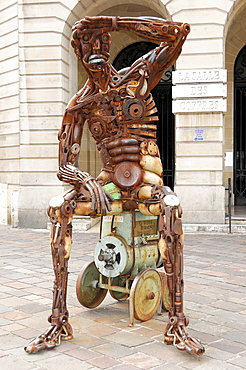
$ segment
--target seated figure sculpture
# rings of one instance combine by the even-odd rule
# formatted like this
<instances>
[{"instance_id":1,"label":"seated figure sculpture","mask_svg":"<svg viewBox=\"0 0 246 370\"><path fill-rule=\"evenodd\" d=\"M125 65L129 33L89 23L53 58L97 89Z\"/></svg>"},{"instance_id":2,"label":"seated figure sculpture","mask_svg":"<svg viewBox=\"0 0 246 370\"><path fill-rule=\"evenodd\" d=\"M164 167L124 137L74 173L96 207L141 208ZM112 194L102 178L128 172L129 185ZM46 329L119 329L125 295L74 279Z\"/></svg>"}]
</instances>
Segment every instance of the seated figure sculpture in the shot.
<instances>
[{"instance_id":1,"label":"seated figure sculpture","mask_svg":"<svg viewBox=\"0 0 246 370\"><path fill-rule=\"evenodd\" d=\"M29 343L25 349L29 353L39 352L44 349L50 349L59 344L61 339L66 340L73 338L66 301L68 270L68 262L71 250L72 222L73 215L84 215L95 217L118 214L124 212L140 212L144 215L154 215L159 217L159 251L162 257L167 279L170 302L169 321L164 332L165 344L174 344L179 350L185 350L191 354L203 354L204 348L199 340L190 336L187 331L188 320L183 311L183 235L181 219L182 211L177 197L169 188L164 186L162 178L163 169L156 141L158 119L157 110L150 91L157 85L165 70L172 66L180 54L182 46L190 30L189 25L156 18L106 17L86 17L74 24L72 46L89 77L85 85L68 103L59 134L59 168L58 177L61 181L71 184L73 188L62 195L51 199L48 214L52 223L50 236L55 279L54 283L52 312L49 318L50 326L47 331ZM154 49L134 62L130 67L117 71L109 62L110 32L127 30L147 40L161 44ZM90 132L96 143L103 165L101 172L96 179L89 174L80 170L77 166L83 129L86 120ZM117 193L117 199L108 190L110 184Z\"/></svg>"}]
</instances>

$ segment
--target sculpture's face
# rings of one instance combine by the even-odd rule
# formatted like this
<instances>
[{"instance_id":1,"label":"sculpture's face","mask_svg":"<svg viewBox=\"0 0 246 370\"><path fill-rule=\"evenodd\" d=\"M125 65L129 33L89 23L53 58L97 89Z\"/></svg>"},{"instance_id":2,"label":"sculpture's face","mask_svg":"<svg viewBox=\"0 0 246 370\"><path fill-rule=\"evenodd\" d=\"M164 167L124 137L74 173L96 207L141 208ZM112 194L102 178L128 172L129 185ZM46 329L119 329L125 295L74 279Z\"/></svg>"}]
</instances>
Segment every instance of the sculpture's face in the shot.
<instances>
[{"instance_id":1,"label":"sculpture's face","mask_svg":"<svg viewBox=\"0 0 246 370\"><path fill-rule=\"evenodd\" d=\"M81 37L82 55L82 61L90 71L99 72L103 70L103 68L107 65L109 57L110 41L110 33L104 33L98 30L89 30Z\"/></svg>"}]
</instances>

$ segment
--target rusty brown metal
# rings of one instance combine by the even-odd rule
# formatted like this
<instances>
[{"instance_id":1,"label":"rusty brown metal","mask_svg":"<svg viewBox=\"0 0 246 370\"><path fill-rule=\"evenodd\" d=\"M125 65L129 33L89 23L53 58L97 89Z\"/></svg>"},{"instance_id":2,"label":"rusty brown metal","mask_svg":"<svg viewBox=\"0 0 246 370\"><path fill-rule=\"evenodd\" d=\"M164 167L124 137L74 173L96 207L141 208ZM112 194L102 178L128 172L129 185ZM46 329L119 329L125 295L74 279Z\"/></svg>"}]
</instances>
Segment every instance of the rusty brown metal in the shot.
<instances>
[{"instance_id":1,"label":"rusty brown metal","mask_svg":"<svg viewBox=\"0 0 246 370\"><path fill-rule=\"evenodd\" d=\"M58 179L73 186L65 195L51 199L48 213L52 223L50 236L54 270L55 276L52 313L49 319L51 327L28 345L25 349L28 353L38 352L44 349L52 348L60 343L60 339L71 339L72 329L68 321L68 312L66 304L68 265L72 242L72 218L74 214L98 217L105 215L116 215L122 212L130 212L134 221L136 212L149 216L159 216L159 227L160 233L159 250L163 259L166 274L165 291L165 305L169 310L169 322L165 331L165 343L174 345L181 350L185 350L191 354L204 352L204 348L199 341L188 334L186 328L188 321L183 312L183 236L181 220L181 208L177 197L171 190L163 185L161 160L156 140L158 120L157 110L151 92L161 78L164 71L174 64L190 31L190 25L155 18L141 17L86 17L73 25L72 45L89 78L83 87L68 103L59 133L59 166ZM133 281L132 298L135 303L130 305L131 315L141 320L148 319L155 313L161 297L161 277L155 269L141 270L137 278L133 275L135 261L134 230L136 226L135 220L132 224L132 239L130 243L134 257L132 267L124 279L127 284ZM109 62L110 40L110 32L117 32L127 30L147 40L159 43L157 47L136 61L131 66L117 72ZM110 287L111 281L106 284L92 262L84 268L80 276L76 293L84 306L91 307L97 306L105 296L104 286ZM84 124L87 120L90 132L95 141L102 160L103 168L97 179L77 167ZM130 287L115 287L114 299L126 298ZM83 280L89 280L89 288L83 286ZM112 229L112 236L117 231Z\"/></svg>"}]
</instances>

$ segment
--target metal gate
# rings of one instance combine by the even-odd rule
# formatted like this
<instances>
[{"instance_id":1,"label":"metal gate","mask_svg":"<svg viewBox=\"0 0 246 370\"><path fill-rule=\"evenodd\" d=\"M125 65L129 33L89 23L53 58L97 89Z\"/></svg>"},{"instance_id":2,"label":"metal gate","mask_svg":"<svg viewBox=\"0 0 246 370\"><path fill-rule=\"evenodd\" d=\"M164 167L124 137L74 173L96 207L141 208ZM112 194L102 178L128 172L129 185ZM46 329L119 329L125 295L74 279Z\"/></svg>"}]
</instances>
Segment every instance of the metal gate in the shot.
<instances>
[{"instance_id":1,"label":"metal gate","mask_svg":"<svg viewBox=\"0 0 246 370\"><path fill-rule=\"evenodd\" d=\"M234 73L234 185L235 205L242 206L246 206L246 44L239 53L236 60L235 64Z\"/></svg>"},{"instance_id":2,"label":"metal gate","mask_svg":"<svg viewBox=\"0 0 246 370\"><path fill-rule=\"evenodd\" d=\"M173 189L174 184L175 162L175 140L174 117L172 113L172 68L171 68L165 72L160 82L152 91L153 96L158 110L159 120L157 135L157 141L159 148L164 170L164 177L163 175L164 184ZM122 50L114 60L113 65L117 70L130 66L136 60L157 46L156 44L149 42L136 42Z\"/></svg>"}]
</instances>

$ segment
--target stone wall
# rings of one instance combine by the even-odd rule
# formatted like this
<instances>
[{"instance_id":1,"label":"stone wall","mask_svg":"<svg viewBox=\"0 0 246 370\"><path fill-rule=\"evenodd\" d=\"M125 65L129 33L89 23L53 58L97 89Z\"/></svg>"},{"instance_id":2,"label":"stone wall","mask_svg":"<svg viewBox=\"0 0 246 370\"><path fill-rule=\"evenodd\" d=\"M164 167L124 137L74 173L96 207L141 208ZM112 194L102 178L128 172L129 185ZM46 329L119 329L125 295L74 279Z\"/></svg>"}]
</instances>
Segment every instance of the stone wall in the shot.
<instances>
[{"instance_id":1,"label":"stone wall","mask_svg":"<svg viewBox=\"0 0 246 370\"><path fill-rule=\"evenodd\" d=\"M182 202L185 222L224 222L224 192L225 178L230 172L232 168L224 168L224 152L232 150L232 128L230 124L232 113L232 63L241 47L246 41L246 36L241 34L241 42L237 41L240 26L237 22L232 26L237 12L238 18L243 11L246 1L222 0L186 0L144 0L128 1L115 0L110 9L107 0L85 0L81 1L67 0L48 2L44 0L26 0L21 2L6 0L1 5L0 38L3 46L0 50L0 182L7 191L6 202L2 203L10 221L11 215L11 199L17 199L16 190L18 193L19 227L45 227L47 219L45 214L48 201L52 196L64 192L64 187L56 178L57 164L57 133L60 127L63 113L68 100L77 90L82 80L77 67L77 62L70 46L71 28L73 23L86 15L112 14L119 15L149 15L165 17L177 21L187 22L191 24L191 32L183 48L182 54L175 65L176 71L206 69L228 69L228 109L225 125L225 116L223 112L210 112L176 113L176 190ZM93 145L85 131L82 147L81 168L85 166L94 174L99 170L99 163ZM136 41L135 37L124 33L118 38L113 36L112 59L126 46ZM203 142L194 142L194 130L206 130Z\"/></svg>"}]
</instances>

